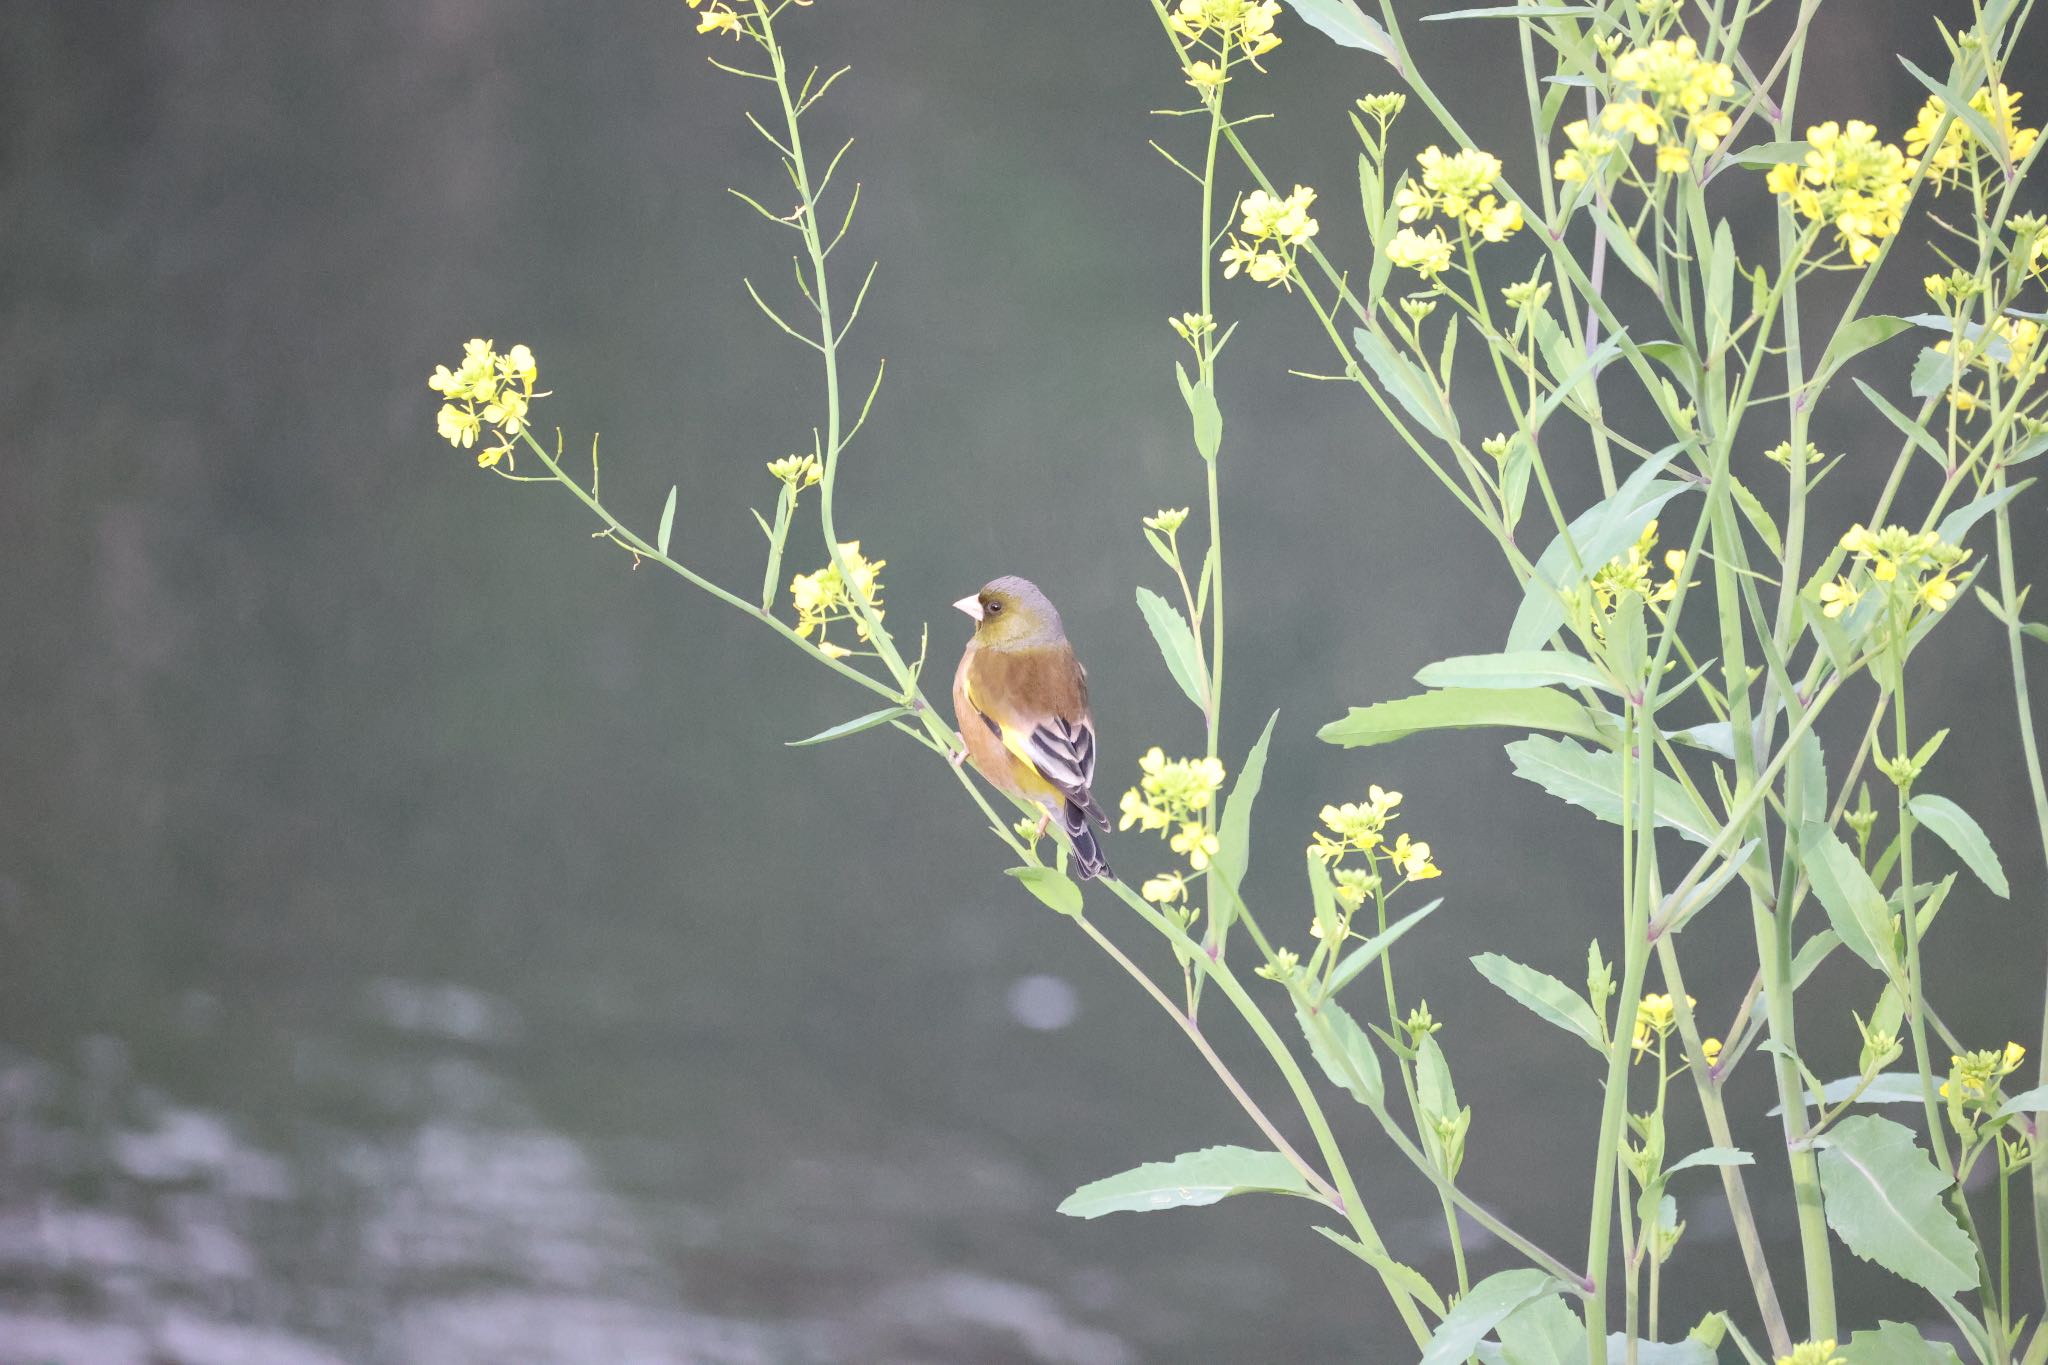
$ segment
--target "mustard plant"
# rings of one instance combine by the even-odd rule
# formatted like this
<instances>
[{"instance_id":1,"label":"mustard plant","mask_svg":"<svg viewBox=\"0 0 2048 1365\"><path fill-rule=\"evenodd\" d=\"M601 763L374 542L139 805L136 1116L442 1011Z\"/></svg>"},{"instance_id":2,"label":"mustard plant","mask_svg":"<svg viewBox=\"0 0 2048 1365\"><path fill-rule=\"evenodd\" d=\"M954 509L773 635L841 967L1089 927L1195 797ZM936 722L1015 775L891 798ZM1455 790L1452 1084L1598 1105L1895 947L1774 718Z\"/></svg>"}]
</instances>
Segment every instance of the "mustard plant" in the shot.
<instances>
[{"instance_id":1,"label":"mustard plant","mask_svg":"<svg viewBox=\"0 0 2048 1365\"><path fill-rule=\"evenodd\" d=\"M958 740L924 692L925 638L911 656L885 619L882 553L840 535L834 487L882 381L852 382L843 343L867 292L835 263L859 199L806 141L806 117L844 73L792 67L782 29L810 0L688 0L715 65L763 88L771 113L752 120L797 197L784 215L735 190L744 208L795 239L798 305L757 304L821 368L826 398L807 449L773 462L762 590L743 596L670 555L678 488L646 534L602 501L595 444L587 478L534 433L536 358L480 339L434 377L440 434L502 479L562 486L602 523L598 536L736 608L879 705L812 742L886 728L925 748L1017 860L1011 875L1106 952L1196 1048L1261 1137L1258 1146L1209 1146L1084 1185L1060 1206L1078 1217L1200 1204L1251 1191L1297 1195L1386 1295L1424 1362L1710 1360L1729 1343L1748 1361L1824 1365L1952 1359L1911 1325L1839 1322L1833 1273L1844 1251L1899 1277L1975 1361L2048 1363L2048 1180L2036 1132L2048 1102L2048 1006L2041 1043L1960 1038L1943 1022L1922 950L1959 875L2011 897L2004 866L1976 819L1940 792L1943 731L1914 717L1918 652L1956 611L1984 609L2006 632L2018 754L2046 858L2048 803L2030 697L2028 643L2048 640L2014 571L2024 464L2048 452L2048 218L2018 210L2040 142L2008 69L2032 0L1975 0L1938 74L1903 62L1896 76L1926 96L1911 128L1804 113L1800 92L1818 24L1849 7L1799 0L1783 45L1757 51L1753 24L1771 0L1597 0L1436 12L1427 21L1509 26L1517 43L1532 172L1513 179L1414 58L1395 0L1145 0L1185 94L1156 148L1189 178L1187 310L1168 319L1190 450L1188 506L1132 517L1165 572L1135 603L1202 728L1176 757L1160 735L1119 803L1122 826L1156 838L1134 883L1107 878L1101 907L949 756ZM1367 749L1445 729L1506 728L1511 772L1617 830L1615 892L1577 983L1490 952L1472 959L1478 974L1556 1030L1558 1052L1601 1078L1600 1131L1566 1191L1586 1209L1583 1246L1544 1248L1474 1199L1459 1182L1479 1106L1462 1102L1452 1074L1458 1015L1401 998L1397 946L1443 906L1460 861L1403 824L1400 793L1370 783L1332 797L1304 838L1304 891L1291 907L1248 904L1243 880L1273 722L1249 744L1226 745L1223 473L1233 455L1217 400L1244 290L1279 289L1312 317L1345 383L1493 543L1520 605L1500 651L1423 663L1415 694L1359 704L1318 732L1330 744ZM1343 114L1358 143L1357 203L1269 171L1260 103L1297 41L1335 41L1383 91L1350 96ZM1453 1255L1449 1279L1425 1277L1382 1234L1338 1128L1354 1104L1439 1198ZM1799 1257L1773 1262L1723 1095L1744 1064L1770 1073ZM1687 1270L1729 1299L1679 1341L1666 1340L1664 1266L1691 1252L1683 1210L1719 1187L1740 1265ZM1749 927L1755 978L1739 1009L1715 1027L1686 990L1680 945L1701 915ZM1255 1039L1313 1139L1297 1148L1212 1044L1213 994ZM1891 463L1817 448L1814 414L1844 405L1873 410L1899 437ZM1941 260L1911 317L1865 310L1902 241ZM1865 1009L1800 994L1822 961L1859 961ZM1871 510L1847 527L1817 517L1811 491L1825 477L1854 481ZM1469 1221L1501 1240L1522 1264L1473 1282L1462 1231ZM1825 1079L1803 1061L1802 1031L1855 1044L1857 1074ZM2015 1189L2032 1225L2041 1284L2014 1287ZM1466 394L1496 388L1512 429L1469 431ZM1369 249L1338 260L1320 220L1358 214ZM1849 715L1862 739L1846 758L1822 753L1816 722ZM1670 1152L1668 1115L1696 1108L1712 1145ZM1176 968L1162 980L1102 925L1142 933ZM1601 497L1567 507L1557 473L1589 464ZM1754 240L1725 211L1740 199L1772 221ZM1403 122L1426 121L1418 156L1391 150ZM1796 1277L1804 1321L1788 1314L1778 1286Z\"/></svg>"}]
</instances>

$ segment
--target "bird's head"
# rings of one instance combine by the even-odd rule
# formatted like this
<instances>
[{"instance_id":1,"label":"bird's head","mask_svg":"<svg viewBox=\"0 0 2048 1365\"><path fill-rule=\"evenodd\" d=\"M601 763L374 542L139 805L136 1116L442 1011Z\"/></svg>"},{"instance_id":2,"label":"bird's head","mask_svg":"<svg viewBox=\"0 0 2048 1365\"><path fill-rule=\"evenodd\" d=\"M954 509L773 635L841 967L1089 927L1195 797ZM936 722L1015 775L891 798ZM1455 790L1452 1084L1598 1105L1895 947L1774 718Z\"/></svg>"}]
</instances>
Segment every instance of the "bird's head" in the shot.
<instances>
[{"instance_id":1,"label":"bird's head","mask_svg":"<svg viewBox=\"0 0 2048 1365\"><path fill-rule=\"evenodd\" d=\"M976 593L953 604L976 621L975 640L982 648L1011 649L1058 643L1065 638L1060 617L1046 597L1034 584L1020 577L1008 576L993 580Z\"/></svg>"}]
</instances>

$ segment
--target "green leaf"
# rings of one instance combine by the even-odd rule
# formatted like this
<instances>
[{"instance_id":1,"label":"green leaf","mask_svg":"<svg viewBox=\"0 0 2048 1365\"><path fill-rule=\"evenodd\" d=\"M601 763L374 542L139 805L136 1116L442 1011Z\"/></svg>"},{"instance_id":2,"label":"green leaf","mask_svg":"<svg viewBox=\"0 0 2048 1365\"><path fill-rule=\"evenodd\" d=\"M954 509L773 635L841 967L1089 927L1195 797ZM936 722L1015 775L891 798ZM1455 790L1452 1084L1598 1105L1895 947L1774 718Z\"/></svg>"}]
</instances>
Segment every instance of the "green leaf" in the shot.
<instances>
[{"instance_id":1,"label":"green leaf","mask_svg":"<svg viewBox=\"0 0 2048 1365\"><path fill-rule=\"evenodd\" d=\"M1841 941L1832 929L1821 929L1806 941L1794 956L1792 974L1795 989L1803 984Z\"/></svg>"},{"instance_id":2,"label":"green leaf","mask_svg":"<svg viewBox=\"0 0 2048 1365\"><path fill-rule=\"evenodd\" d=\"M1335 897L1335 891L1327 865L1316 848L1310 847L1306 854L1306 869L1311 891L1314 923L1319 927L1325 945L1336 945L1342 937L1342 925Z\"/></svg>"},{"instance_id":3,"label":"green leaf","mask_svg":"<svg viewBox=\"0 0 2048 1365\"><path fill-rule=\"evenodd\" d=\"M1724 759L1732 760L1734 756L1732 725L1728 722L1705 722L1667 733L1668 738L1675 742L1712 753Z\"/></svg>"},{"instance_id":4,"label":"green leaf","mask_svg":"<svg viewBox=\"0 0 2048 1365\"><path fill-rule=\"evenodd\" d=\"M1855 379L1854 383L1872 405L1917 448L1934 460L1939 465L1946 466L1947 458L1940 444L1924 426L1892 405L1861 379Z\"/></svg>"},{"instance_id":5,"label":"green leaf","mask_svg":"<svg viewBox=\"0 0 2048 1365\"><path fill-rule=\"evenodd\" d=\"M1978 1285L1973 1245L1941 1198L1951 1183L1915 1143L1911 1129L1878 1116L1858 1115L1842 1120L1817 1142L1826 1221L1851 1251L1937 1294L1957 1294Z\"/></svg>"},{"instance_id":6,"label":"green leaf","mask_svg":"<svg viewBox=\"0 0 2048 1365\"><path fill-rule=\"evenodd\" d=\"M1926 346L1920 351L1910 372L1909 391L1913 397L1925 399L1940 395L1949 388L1956 375L1955 365L1950 355Z\"/></svg>"},{"instance_id":7,"label":"green leaf","mask_svg":"<svg viewBox=\"0 0 2048 1365\"><path fill-rule=\"evenodd\" d=\"M1219 832L1219 849L1213 864L1234 890L1240 888L1248 868L1251 812L1262 785L1270 741L1278 715L1277 710L1270 718L1240 767L1234 785L1224 803ZM1219 924L1228 922L1222 905L1211 909Z\"/></svg>"},{"instance_id":8,"label":"green leaf","mask_svg":"<svg viewBox=\"0 0 2048 1365\"><path fill-rule=\"evenodd\" d=\"M1422 1355L1420 1365L1458 1365L1472 1356L1479 1345L1504 1319L1532 1301L1557 1293L1561 1282L1539 1269L1516 1269L1495 1274L1470 1287L1442 1320Z\"/></svg>"},{"instance_id":9,"label":"green leaf","mask_svg":"<svg viewBox=\"0 0 2048 1365\"><path fill-rule=\"evenodd\" d=\"M1371 52L1391 62L1398 62L1397 52L1385 30L1361 10L1355 0L1285 0L1289 7L1306 23L1322 32L1338 44Z\"/></svg>"},{"instance_id":10,"label":"green leaf","mask_svg":"<svg viewBox=\"0 0 2048 1365\"><path fill-rule=\"evenodd\" d=\"M1830 924L1845 946L1873 968L1885 970L1891 953L1891 932L1885 899L1853 852L1824 825L1808 822L1801 825L1800 854L1816 896L1820 900Z\"/></svg>"},{"instance_id":11,"label":"green leaf","mask_svg":"<svg viewBox=\"0 0 2048 1365\"><path fill-rule=\"evenodd\" d=\"M1456 436L1456 422L1445 409L1435 388L1425 373L1406 357L1397 352L1383 336L1364 328L1356 328L1353 334L1358 351L1380 386L1423 428L1440 439L1453 440Z\"/></svg>"},{"instance_id":12,"label":"green leaf","mask_svg":"<svg viewBox=\"0 0 2048 1365\"><path fill-rule=\"evenodd\" d=\"M1689 892L1682 904L1674 904L1669 896L1658 906L1658 919L1668 921L1668 932L1675 933L1680 931L1725 888L1754 854L1762 841L1753 838L1722 859L1720 863Z\"/></svg>"},{"instance_id":13,"label":"green leaf","mask_svg":"<svg viewBox=\"0 0 2048 1365\"><path fill-rule=\"evenodd\" d=\"M1857 1095L1857 1103L1874 1104L1922 1104L1923 1097L1917 1072L1879 1072L1859 1094L1858 1087L1862 1078L1858 1076L1843 1077L1826 1083L1818 1093L1807 1091L1806 1103L1833 1106L1846 1100L1853 1094ZM1783 1114L1783 1105L1777 1105L1768 1110L1768 1116L1775 1117Z\"/></svg>"},{"instance_id":14,"label":"green leaf","mask_svg":"<svg viewBox=\"0 0 2048 1365\"><path fill-rule=\"evenodd\" d=\"M1811 145L1803 140L1759 143L1733 153L1729 159L1746 168L1767 170L1779 164L1801 164Z\"/></svg>"},{"instance_id":15,"label":"green leaf","mask_svg":"<svg viewBox=\"0 0 2048 1365\"><path fill-rule=\"evenodd\" d=\"M1501 1365L1580 1365L1588 1356L1584 1327L1559 1295L1548 1295L1528 1302L1500 1322L1497 1329ZM1482 1345L1480 1358L1487 1359L1490 1353Z\"/></svg>"},{"instance_id":16,"label":"green leaf","mask_svg":"<svg viewBox=\"0 0 2048 1365\"><path fill-rule=\"evenodd\" d=\"M1986 494L1947 514L1936 528L1941 540L1951 545L1961 545L1968 532L1981 518L2007 503L2033 484L2031 479L2015 483Z\"/></svg>"},{"instance_id":17,"label":"green leaf","mask_svg":"<svg viewBox=\"0 0 2048 1365\"><path fill-rule=\"evenodd\" d=\"M1580 656L1557 650L1537 650L1493 654L1458 656L1427 665L1414 676L1416 681L1431 687L1461 687L1479 689L1511 689L1559 684L1591 687L1610 692L1617 690L1598 665Z\"/></svg>"},{"instance_id":18,"label":"green leaf","mask_svg":"<svg viewBox=\"0 0 2048 1365\"><path fill-rule=\"evenodd\" d=\"M1576 584L1581 574L1574 569L1572 551L1576 546L1582 571L1588 575L1633 544L1644 526L1672 497L1695 488L1693 484L1656 478L1677 454L1680 447L1673 445L1642 463L1613 494L1580 514L1568 525L1569 541L1562 535L1555 537L1538 557L1507 638L1506 649L1510 652L1540 649L1564 621L1564 608L1556 594Z\"/></svg>"},{"instance_id":19,"label":"green leaf","mask_svg":"<svg viewBox=\"0 0 2048 1365\"><path fill-rule=\"evenodd\" d=\"M1472 965L1487 979L1517 1002L1547 1022L1578 1036L1597 1052L1604 1052L1599 1020L1586 1000L1557 978L1494 953L1484 953L1471 958Z\"/></svg>"},{"instance_id":20,"label":"green leaf","mask_svg":"<svg viewBox=\"0 0 2048 1365\"><path fill-rule=\"evenodd\" d=\"M1745 1150L1729 1147L1709 1147L1694 1152L1667 1167L1666 1174L1694 1167L1724 1167L1755 1164L1753 1156Z\"/></svg>"},{"instance_id":21,"label":"green leaf","mask_svg":"<svg viewBox=\"0 0 2048 1365\"><path fill-rule=\"evenodd\" d=\"M1304 1000L1297 1001L1297 1017L1312 1053L1331 1082L1350 1093L1359 1103L1377 1109L1384 1101L1384 1083L1380 1064L1368 1037L1352 1017L1336 1001L1327 999L1315 1006Z\"/></svg>"},{"instance_id":22,"label":"green leaf","mask_svg":"<svg viewBox=\"0 0 2048 1365\"><path fill-rule=\"evenodd\" d=\"M1597 17L1601 11L1585 5L1557 4L1539 4L1531 5L1509 4L1500 6L1470 8L1421 16L1424 22L1477 18Z\"/></svg>"},{"instance_id":23,"label":"green leaf","mask_svg":"<svg viewBox=\"0 0 2048 1365\"><path fill-rule=\"evenodd\" d=\"M1555 797L1578 806L1611 823L1622 823L1622 759L1613 751L1590 751L1570 741L1533 736L1505 746L1517 775L1536 783ZM1687 792L1671 777L1660 770L1653 773L1656 824L1704 844L1711 843L1715 831L1708 828Z\"/></svg>"},{"instance_id":24,"label":"green leaf","mask_svg":"<svg viewBox=\"0 0 2048 1365\"><path fill-rule=\"evenodd\" d=\"M2001 898L2010 898L2010 887L1997 854L1977 822L1957 804L1945 797L1929 793L1915 796L1909 801L1909 808L1917 820L1949 846L1984 884Z\"/></svg>"},{"instance_id":25,"label":"green leaf","mask_svg":"<svg viewBox=\"0 0 2048 1365\"><path fill-rule=\"evenodd\" d=\"M1208 381L1192 382L1185 369L1177 363L1176 370L1180 390L1191 414L1193 437L1198 452L1205 461L1213 462L1217 458L1222 432L1222 421L1212 385Z\"/></svg>"},{"instance_id":26,"label":"green leaf","mask_svg":"<svg viewBox=\"0 0 2048 1365\"><path fill-rule=\"evenodd\" d=\"M1733 323L1732 312L1737 259L1730 224L1724 217L1716 225L1711 242L1707 272L1708 284L1706 297L1712 349L1718 351L1725 343Z\"/></svg>"},{"instance_id":27,"label":"green leaf","mask_svg":"<svg viewBox=\"0 0 2048 1365\"><path fill-rule=\"evenodd\" d=\"M1342 718L1324 725L1317 737L1328 743L1354 748L1390 743L1424 731L1496 726L1557 731L1596 740L1604 734L1596 716L1572 697L1546 688L1448 688L1352 709Z\"/></svg>"},{"instance_id":28,"label":"green leaf","mask_svg":"<svg viewBox=\"0 0 2048 1365\"><path fill-rule=\"evenodd\" d=\"M2022 623L2021 628L2022 632L2032 638L2048 642L2048 624L2036 623Z\"/></svg>"},{"instance_id":29,"label":"green leaf","mask_svg":"<svg viewBox=\"0 0 2048 1365\"><path fill-rule=\"evenodd\" d=\"M1824 385L1833 372L1862 352L1913 328L1913 323L1905 318L1890 315L1873 314L1860 317L1837 329L1815 373L1812 385L1816 389Z\"/></svg>"},{"instance_id":30,"label":"green leaf","mask_svg":"<svg viewBox=\"0 0 2048 1365\"><path fill-rule=\"evenodd\" d=\"M1315 1230L1394 1282L1398 1283L1440 1318L1446 1310L1443 1301L1433 1286L1419 1272L1386 1254L1375 1254L1356 1240L1329 1227L1316 1225Z\"/></svg>"},{"instance_id":31,"label":"green leaf","mask_svg":"<svg viewBox=\"0 0 2048 1365\"><path fill-rule=\"evenodd\" d=\"M657 553L666 557L669 548L678 501L678 487L673 484L666 499L659 523L656 542Z\"/></svg>"},{"instance_id":32,"label":"green leaf","mask_svg":"<svg viewBox=\"0 0 2048 1365\"><path fill-rule=\"evenodd\" d=\"M1961 1365L1961 1360L1953 1348L1944 1343L1928 1343L1916 1328L1898 1322L1881 1322L1877 1329L1859 1330L1840 1350L1847 1365Z\"/></svg>"},{"instance_id":33,"label":"green leaf","mask_svg":"<svg viewBox=\"0 0 2048 1365\"><path fill-rule=\"evenodd\" d=\"M829 742L881 726L899 717L912 714L911 709L899 704L871 712L841 723L803 739L786 742L786 747L805 747Z\"/></svg>"},{"instance_id":34,"label":"green leaf","mask_svg":"<svg viewBox=\"0 0 2048 1365\"><path fill-rule=\"evenodd\" d=\"M1006 874L1016 879L1038 899L1052 909L1064 915L1078 917L1083 911L1083 894L1079 886L1056 868L1036 865L1027 865L1004 870Z\"/></svg>"},{"instance_id":35,"label":"green leaf","mask_svg":"<svg viewBox=\"0 0 2048 1365\"><path fill-rule=\"evenodd\" d=\"M1185 1153L1165 1162L1153 1162L1082 1186L1059 1205L1057 1212L1087 1219L1118 1211L1142 1211L1213 1204L1231 1195L1253 1192L1268 1192L1312 1197L1308 1185L1294 1165L1278 1153L1225 1145Z\"/></svg>"},{"instance_id":36,"label":"green leaf","mask_svg":"<svg viewBox=\"0 0 2048 1365\"><path fill-rule=\"evenodd\" d=\"M1438 897L1354 948L1340 961L1329 981L1326 996L1333 996L1392 947L1394 943L1442 905L1444 898Z\"/></svg>"},{"instance_id":37,"label":"green leaf","mask_svg":"<svg viewBox=\"0 0 2048 1365\"><path fill-rule=\"evenodd\" d=\"M2048 1086L2040 1086L2020 1093L2005 1100L1994 1114L1994 1118L2005 1118L2020 1114L2048 1110Z\"/></svg>"},{"instance_id":38,"label":"green leaf","mask_svg":"<svg viewBox=\"0 0 2048 1365\"><path fill-rule=\"evenodd\" d=\"M1984 149L1988 151L2003 165L2009 165L2010 147L2006 140L2000 137L1981 113L1971 107L1967 96L1960 95L1950 87L1923 71L1901 55L1897 60L1927 89L1941 98L1942 104L1975 134Z\"/></svg>"},{"instance_id":39,"label":"green leaf","mask_svg":"<svg viewBox=\"0 0 2048 1365\"><path fill-rule=\"evenodd\" d=\"M1774 520L1757 495L1730 473L1730 491L1740 510L1774 556L1783 556L1781 533Z\"/></svg>"},{"instance_id":40,"label":"green leaf","mask_svg":"<svg viewBox=\"0 0 2048 1365\"><path fill-rule=\"evenodd\" d=\"M1447 1118L1458 1115L1460 1108L1447 1059L1433 1035L1426 1035L1416 1044L1415 1069L1417 1103L1427 1114ZM1434 1138L1435 1134L1424 1132L1425 1139Z\"/></svg>"},{"instance_id":41,"label":"green leaf","mask_svg":"<svg viewBox=\"0 0 2048 1365\"><path fill-rule=\"evenodd\" d=\"M1718 1354L1703 1343L1689 1338L1675 1343L1637 1342L1637 1365L1717 1365ZM1619 1332L1608 1335L1608 1357L1611 1362L1624 1360L1626 1356L1625 1338Z\"/></svg>"},{"instance_id":42,"label":"green leaf","mask_svg":"<svg viewBox=\"0 0 2048 1365\"><path fill-rule=\"evenodd\" d=\"M1199 708L1203 708L1206 682L1191 629L1180 611L1155 592L1141 586L1136 589L1136 600L1170 673L1190 700Z\"/></svg>"}]
</instances>

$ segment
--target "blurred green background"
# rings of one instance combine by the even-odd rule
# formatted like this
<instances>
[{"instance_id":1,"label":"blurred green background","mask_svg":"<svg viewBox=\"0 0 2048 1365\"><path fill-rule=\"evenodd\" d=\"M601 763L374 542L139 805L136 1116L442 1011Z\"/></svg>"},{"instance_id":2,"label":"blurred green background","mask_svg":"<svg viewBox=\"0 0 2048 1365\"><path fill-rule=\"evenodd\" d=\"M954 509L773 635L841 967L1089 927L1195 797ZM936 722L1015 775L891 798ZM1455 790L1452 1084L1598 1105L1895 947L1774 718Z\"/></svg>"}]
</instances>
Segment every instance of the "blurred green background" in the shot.
<instances>
[{"instance_id":1,"label":"blurred green background","mask_svg":"<svg viewBox=\"0 0 2048 1365\"><path fill-rule=\"evenodd\" d=\"M713 72L678 1L366 0L340 7L76 0L10 9L0 71L0 1089L0 1362L1208 1362L1401 1358L1398 1322L1290 1200L1079 1223L1052 1211L1077 1183L1191 1147L1257 1137L1183 1040L1078 933L1019 891L936 759L882 731L817 750L782 746L867 706L756 626L602 544L565 494L498 482L435 438L425 376L473 334L532 345L571 450L603 432L606 499L645 528L680 482L679 555L744 593L759 579L765 461L807 446L819 395L808 357L752 311L739 276L784 289L787 251L724 188L781 194L742 111L766 89ZM841 479L841 530L887 561L889 624L949 671L966 627L945 605L998 573L1025 573L1052 594L1092 675L1110 804L1145 747L1198 748L1199 726L1141 629L1132 582L1160 583L1137 518L1201 496L1163 319L1195 305L1192 187L1145 145L1193 131L1147 113L1185 99L1148 6L826 0L787 23L797 58L855 67L814 116L818 142L858 136L842 174L865 187L844 266L882 265L852 345L855 376L886 355L889 381ZM1404 994L1429 999L1474 1118L1465 1178L1473 1193L1570 1259L1580 1257L1598 1081L1586 1059L1479 980L1467 957L1491 949L1576 980L1592 934L1613 935L1613 834L1511 779L1498 735L1432 738L1359 755L1313 740L1346 706L1401 694L1429 660L1498 647L1515 602L1497 554L1351 391L1286 375L1335 367L1299 301L1236 281L1218 299L1244 325L1225 362L1231 758L1280 710L1249 887L1269 923L1306 938L1297 854L1320 806L1386 784L1445 869L1446 910L1404 944ZM2019 889L2009 905L1963 879L1929 953L1949 1020L1980 1046L2039 1031L2043 873L2014 753L2001 636L1966 600L1915 669L1956 730L1929 781L1986 823ZM1348 105L1391 73L1285 18L1271 76L1232 86L1275 175L1320 186L1324 246L1362 264ZM1905 127L1919 101L1891 54L1946 69L1927 4L1841 0L1823 8L1801 113ZM1518 177L1531 164L1506 25L1414 25L1417 53ZM1353 1113L1338 1111L1377 1219L1400 1254L1444 1281L1449 1251L1433 1196ZM1713 1180L1678 1190L1689 1230L1666 1282L1668 1324L1749 1302ZM1819 496L1822 534L1865 513L1897 438L1842 385L1816 419L1820 446L1849 456ZM1725 1021L1747 985L1748 918L1731 902L1688 929L1689 978L1707 1019ZM1849 1070L1872 983L1838 963L1817 978L1805 1049L1822 1072ZM1792 1227L1775 1124L1748 1120L1763 1220L1782 1251ZM1894 1280L1840 1255L1847 1319L1904 1313ZM1874 303L1915 311L1920 262L1902 252ZM1754 258L1768 229L1750 184L1726 202ZM1128 834L1108 847L1127 874L1164 864L1163 850ZM2043 570L2038 490L2021 500L2029 579ZM1760 422L1744 477L1774 489L1773 433ZM1751 1066L1732 1084L1732 1109L1760 1115L1769 1079ZM1891 346L1858 371L1898 390L1909 352ZM1225 1051L1286 1108L1258 1058L1231 1033ZM1416 110L1398 128L1401 156L1436 138ZM1771 12L1754 50L1773 53L1790 13ZM1565 477L1570 501L1592 500L1590 462ZM1467 427L1503 424L1478 392ZM1478 1242L1477 1273L1511 1263Z\"/></svg>"}]
</instances>

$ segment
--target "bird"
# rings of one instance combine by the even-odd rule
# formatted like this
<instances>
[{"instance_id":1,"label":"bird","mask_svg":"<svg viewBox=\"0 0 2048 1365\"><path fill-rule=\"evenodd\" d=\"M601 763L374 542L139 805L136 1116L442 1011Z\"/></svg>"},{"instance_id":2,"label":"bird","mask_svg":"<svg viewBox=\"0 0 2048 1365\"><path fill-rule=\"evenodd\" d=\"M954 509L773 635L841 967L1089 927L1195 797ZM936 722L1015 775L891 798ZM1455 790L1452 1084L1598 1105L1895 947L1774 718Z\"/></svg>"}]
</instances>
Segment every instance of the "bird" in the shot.
<instances>
[{"instance_id":1,"label":"bird","mask_svg":"<svg viewBox=\"0 0 2048 1365\"><path fill-rule=\"evenodd\" d=\"M1039 834L1056 815L1073 852L1075 871L1081 880L1113 876L1090 823L1108 831L1110 822L1090 792L1096 764L1096 735L1089 709L1086 672L1076 658L1057 611L1037 586L1021 577L1004 576L952 604L977 623L955 675L952 700L964 747L952 758L956 764L967 757L997 789L1043 806Z\"/></svg>"}]
</instances>

